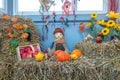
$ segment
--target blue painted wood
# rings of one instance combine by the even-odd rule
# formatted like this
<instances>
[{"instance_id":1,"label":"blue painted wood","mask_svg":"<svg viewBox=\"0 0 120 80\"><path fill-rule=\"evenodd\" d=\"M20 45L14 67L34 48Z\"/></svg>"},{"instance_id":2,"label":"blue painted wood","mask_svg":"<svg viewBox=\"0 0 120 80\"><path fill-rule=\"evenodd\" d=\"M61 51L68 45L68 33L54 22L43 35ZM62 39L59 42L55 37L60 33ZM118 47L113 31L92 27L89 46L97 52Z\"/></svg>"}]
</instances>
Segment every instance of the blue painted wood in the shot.
<instances>
[{"instance_id":1,"label":"blue painted wood","mask_svg":"<svg viewBox=\"0 0 120 80\"><path fill-rule=\"evenodd\" d=\"M61 12L58 12L56 18L57 22L55 24L57 29L57 27L59 27L63 28L64 26L65 30L64 32L65 36L64 35L66 42L66 43L70 53L74 48L75 44L79 42L84 40L83 34L82 33L79 29L78 27L79 27L80 22L84 22L85 23L89 21L90 19L90 13L92 12L77 12L76 19L77 21L75 26L73 21L72 23L73 19L74 21L74 16L71 14L67 17L70 22L69 23L69 27L66 27L62 24L61 24L60 20ZM35 23L36 27L38 30L38 32L40 36L41 39L42 35L42 24L44 23L41 23L42 19L41 13L40 15L39 12L35 12L19 13L17 10L18 7L16 6L18 5L17 0L8 0L8 5L7 3L8 7L7 6L8 10L8 14L11 15L11 16L16 14L16 13L26 18L31 18ZM52 22L53 20L52 12L48 13L50 14L46 13L45 12L45 16L50 15L50 20L51 24L50 22L48 26L49 28L48 35L48 39L44 41L41 41L42 47L43 50L47 49L51 47L54 40L54 37L53 32L55 28L54 27ZM96 18L99 19L103 19L107 20L109 18L105 17L105 13L107 12L106 2L104 6L105 10L102 12L98 12L99 14L100 15ZM89 30L86 29L85 33L85 37L89 32ZM106 1L108 0L103 0ZM65 17L67 16L62 16Z\"/></svg>"},{"instance_id":2,"label":"blue painted wood","mask_svg":"<svg viewBox=\"0 0 120 80\"><path fill-rule=\"evenodd\" d=\"M64 32L65 36L64 35L66 42L66 44L69 50L70 53L73 49L76 49L74 47L76 43L79 43L80 41L84 41L85 37L84 37L82 32L79 30L79 26L80 22L77 22L75 26L73 22L70 22L69 25L69 27L64 27L66 26L60 23L55 23L56 27L53 26L53 23L51 23L48 25L49 29L48 34L48 39L47 39L43 41L42 40L42 39L41 40L42 48L44 50L45 50L51 47L54 40L54 34L53 33L55 28L61 27L59 28L64 28ZM36 23L36 26L38 30L40 37L41 38L42 38L42 27L43 26L42 23ZM86 28L84 34L86 37L89 33L89 29L87 28ZM85 23L86 25L86 22Z\"/></svg>"},{"instance_id":3,"label":"blue painted wood","mask_svg":"<svg viewBox=\"0 0 120 80\"><path fill-rule=\"evenodd\" d=\"M13 0L7 0L7 12L9 16L12 16L13 14Z\"/></svg>"}]
</instances>

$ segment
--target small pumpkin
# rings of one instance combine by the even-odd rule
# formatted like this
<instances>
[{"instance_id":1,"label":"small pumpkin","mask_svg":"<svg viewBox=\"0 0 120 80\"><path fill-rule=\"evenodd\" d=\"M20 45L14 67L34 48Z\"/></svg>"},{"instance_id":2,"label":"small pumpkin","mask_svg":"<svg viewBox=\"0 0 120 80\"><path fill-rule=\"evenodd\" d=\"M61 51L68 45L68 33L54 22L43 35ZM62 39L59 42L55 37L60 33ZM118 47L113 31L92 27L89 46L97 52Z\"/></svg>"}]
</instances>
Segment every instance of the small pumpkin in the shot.
<instances>
[{"instance_id":1,"label":"small pumpkin","mask_svg":"<svg viewBox=\"0 0 120 80\"><path fill-rule=\"evenodd\" d=\"M70 58L73 60L77 60L81 55L82 57L82 53L79 49L75 49L75 51L74 49L70 55Z\"/></svg>"},{"instance_id":2,"label":"small pumpkin","mask_svg":"<svg viewBox=\"0 0 120 80\"><path fill-rule=\"evenodd\" d=\"M11 19L12 22L17 22L17 18L13 17Z\"/></svg>"},{"instance_id":3,"label":"small pumpkin","mask_svg":"<svg viewBox=\"0 0 120 80\"><path fill-rule=\"evenodd\" d=\"M54 54L56 58L56 59L61 62L65 62L70 60L70 57L68 53L61 50L57 50L57 52L56 50Z\"/></svg>"},{"instance_id":4,"label":"small pumpkin","mask_svg":"<svg viewBox=\"0 0 120 80\"><path fill-rule=\"evenodd\" d=\"M23 39L27 39L29 36L29 34L27 33L23 33L22 36Z\"/></svg>"},{"instance_id":5,"label":"small pumpkin","mask_svg":"<svg viewBox=\"0 0 120 80\"><path fill-rule=\"evenodd\" d=\"M41 52L39 52L36 56L35 54L35 59L38 61L43 61L45 57L45 55Z\"/></svg>"}]
</instances>

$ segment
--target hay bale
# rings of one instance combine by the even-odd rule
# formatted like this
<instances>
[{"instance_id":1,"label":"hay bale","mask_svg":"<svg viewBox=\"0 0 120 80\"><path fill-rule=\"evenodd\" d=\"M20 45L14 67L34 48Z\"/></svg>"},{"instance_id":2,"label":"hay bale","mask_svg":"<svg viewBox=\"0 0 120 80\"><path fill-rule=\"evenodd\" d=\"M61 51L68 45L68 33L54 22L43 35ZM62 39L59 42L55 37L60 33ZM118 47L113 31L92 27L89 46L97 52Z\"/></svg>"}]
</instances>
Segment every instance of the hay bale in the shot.
<instances>
[{"instance_id":1,"label":"hay bale","mask_svg":"<svg viewBox=\"0 0 120 80\"><path fill-rule=\"evenodd\" d=\"M0 80L13 80L11 76L13 76L14 68L13 70L14 64L18 61L17 59L17 55L11 54L10 55L11 51L9 44L10 41L13 40L13 39L9 38L8 35L8 31L5 29L9 26L13 26L14 23L26 24L30 27L27 28L31 31L32 35L31 41L23 40L18 33L18 36L14 38L15 39L18 41L19 45L19 46L23 46L37 43L41 44L40 43L40 39L38 35L37 29L36 29L34 24L31 19L27 18L25 18L18 16L13 16L17 18L17 22L12 22L10 19L6 20L2 18L0 18L0 28L1 26L0 31L0 41L1 39L0 44Z\"/></svg>"},{"instance_id":2,"label":"hay bale","mask_svg":"<svg viewBox=\"0 0 120 80\"><path fill-rule=\"evenodd\" d=\"M108 42L104 43L104 42L100 44L94 43L96 42L89 41L87 42L81 42L77 44L76 44L75 48L79 49L83 52L84 56L87 56L85 57L89 58L93 60L91 61L94 65L95 64L96 69L99 74L100 78L103 80L119 80L120 78L120 46L119 48L120 44L120 41L114 43L112 42Z\"/></svg>"},{"instance_id":3,"label":"hay bale","mask_svg":"<svg viewBox=\"0 0 120 80\"><path fill-rule=\"evenodd\" d=\"M120 54L120 48L117 47L114 42L104 42L100 44L96 43L97 42L88 41L86 42L81 42L76 44L75 47L76 49L80 49L83 53L83 55L89 58L93 58L91 59L98 58L110 58L118 56L120 56L119 52Z\"/></svg>"},{"instance_id":4,"label":"hay bale","mask_svg":"<svg viewBox=\"0 0 120 80\"><path fill-rule=\"evenodd\" d=\"M35 26L31 19L27 18L25 18L18 16L13 16L17 18L17 22L15 23L26 24L30 27L27 28L31 31L32 35L31 41L24 40L20 37L19 33L18 36L15 38L18 42L20 47L21 46L37 43L40 43L40 41L37 30L35 27ZM2 35L1 49L1 53L4 54L8 54L12 51L10 51L9 43L12 39L9 38L7 34L8 34L8 31L5 29L9 26L14 26L12 25L16 22L12 22L10 19L6 20L2 18L0 18L0 25L1 29L0 27L0 32Z\"/></svg>"},{"instance_id":5,"label":"hay bale","mask_svg":"<svg viewBox=\"0 0 120 80\"><path fill-rule=\"evenodd\" d=\"M102 59L98 59L95 64L96 69L99 74L100 78L103 80L119 80L120 78L120 56L113 58Z\"/></svg>"},{"instance_id":6,"label":"hay bale","mask_svg":"<svg viewBox=\"0 0 120 80\"><path fill-rule=\"evenodd\" d=\"M15 60L11 60L13 59L12 56L8 55L10 56L0 55L0 80L11 80L12 72L13 67L12 69L13 64L11 63Z\"/></svg>"},{"instance_id":7,"label":"hay bale","mask_svg":"<svg viewBox=\"0 0 120 80\"><path fill-rule=\"evenodd\" d=\"M13 80L100 80L99 76L95 69L96 68L92 66L94 65L90 63L88 59L84 58L81 58L81 59L74 61L66 62L62 63L55 60L54 62L54 59L48 60L42 62L38 62L33 59L28 59L22 60L22 61L15 64L14 68L14 72L13 76L11 76Z\"/></svg>"}]
</instances>

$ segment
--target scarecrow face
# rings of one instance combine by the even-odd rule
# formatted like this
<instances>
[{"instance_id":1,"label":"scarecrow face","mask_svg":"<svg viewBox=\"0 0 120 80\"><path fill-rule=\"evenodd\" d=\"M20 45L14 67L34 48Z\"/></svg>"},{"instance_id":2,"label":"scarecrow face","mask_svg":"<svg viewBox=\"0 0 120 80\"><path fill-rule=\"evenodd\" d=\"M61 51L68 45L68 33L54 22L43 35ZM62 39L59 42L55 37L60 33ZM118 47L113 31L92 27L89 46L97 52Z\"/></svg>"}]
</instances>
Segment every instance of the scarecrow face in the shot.
<instances>
[{"instance_id":1,"label":"scarecrow face","mask_svg":"<svg viewBox=\"0 0 120 80\"><path fill-rule=\"evenodd\" d=\"M56 39L61 38L63 38L63 34L59 32L57 33L55 33L55 37Z\"/></svg>"}]
</instances>

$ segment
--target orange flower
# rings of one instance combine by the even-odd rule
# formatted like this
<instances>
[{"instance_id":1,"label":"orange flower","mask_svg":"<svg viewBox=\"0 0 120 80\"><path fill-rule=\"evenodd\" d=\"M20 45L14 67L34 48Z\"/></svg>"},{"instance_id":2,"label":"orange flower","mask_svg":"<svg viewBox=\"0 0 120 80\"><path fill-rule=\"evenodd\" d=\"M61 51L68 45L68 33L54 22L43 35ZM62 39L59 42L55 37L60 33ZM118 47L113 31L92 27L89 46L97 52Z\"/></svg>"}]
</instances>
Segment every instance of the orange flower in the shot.
<instances>
[{"instance_id":1,"label":"orange flower","mask_svg":"<svg viewBox=\"0 0 120 80\"><path fill-rule=\"evenodd\" d=\"M21 24L20 26L20 23L15 23L17 24L13 24L13 27L17 29L17 30L21 30L23 28Z\"/></svg>"},{"instance_id":2,"label":"orange flower","mask_svg":"<svg viewBox=\"0 0 120 80\"><path fill-rule=\"evenodd\" d=\"M6 29L9 33L10 32L12 31L11 27L8 26Z\"/></svg>"},{"instance_id":3,"label":"orange flower","mask_svg":"<svg viewBox=\"0 0 120 80\"><path fill-rule=\"evenodd\" d=\"M9 16L8 15L4 13L2 16L2 18L8 20L9 18Z\"/></svg>"},{"instance_id":4,"label":"orange flower","mask_svg":"<svg viewBox=\"0 0 120 80\"><path fill-rule=\"evenodd\" d=\"M29 36L29 34L27 33L23 33L22 36L23 39L27 39Z\"/></svg>"},{"instance_id":5,"label":"orange flower","mask_svg":"<svg viewBox=\"0 0 120 80\"><path fill-rule=\"evenodd\" d=\"M12 22L17 22L17 18L13 17L11 19Z\"/></svg>"},{"instance_id":6,"label":"orange flower","mask_svg":"<svg viewBox=\"0 0 120 80\"><path fill-rule=\"evenodd\" d=\"M18 33L22 34L23 32L23 30L18 30Z\"/></svg>"},{"instance_id":7,"label":"orange flower","mask_svg":"<svg viewBox=\"0 0 120 80\"><path fill-rule=\"evenodd\" d=\"M17 28L17 23L13 24L13 27L16 28Z\"/></svg>"},{"instance_id":8,"label":"orange flower","mask_svg":"<svg viewBox=\"0 0 120 80\"><path fill-rule=\"evenodd\" d=\"M27 24L23 24L24 29L25 28L28 28L28 25Z\"/></svg>"},{"instance_id":9,"label":"orange flower","mask_svg":"<svg viewBox=\"0 0 120 80\"><path fill-rule=\"evenodd\" d=\"M11 39L12 38L14 37L12 33L10 32L9 31L8 35Z\"/></svg>"}]
</instances>

